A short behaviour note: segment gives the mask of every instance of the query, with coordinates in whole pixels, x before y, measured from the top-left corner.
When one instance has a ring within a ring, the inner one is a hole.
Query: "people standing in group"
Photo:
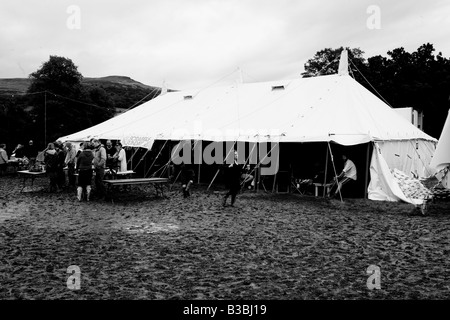
[[[106,190],[103,182],[104,174],[105,174],[106,160],[107,157],[105,148],[103,147],[98,139],[92,139],[92,143],[94,147],[94,157],[93,161],[94,169],[96,174],[95,178],[96,196],[99,199],[103,199],[106,194]]]
[[[59,192],[60,190],[57,182],[58,165],[58,161],[57,152],[53,143],[49,143],[47,147],[44,151],[44,161],[47,175],[49,178],[50,185],[49,186],[49,192]]]
[[[0,145],[0,176],[4,175],[6,173],[8,161],[8,156],[6,150],[6,144],[2,143]]]
[[[228,190],[226,194],[223,199],[223,206],[226,206],[227,198],[231,195],[231,206],[234,206],[235,201],[238,193],[239,193],[241,184],[241,175],[243,171],[242,166],[238,164],[237,159],[238,161],[238,154],[236,150],[234,153],[234,159],[233,163],[226,167],[226,174]]]
[[[76,158],[76,151],[72,143],[68,142],[67,141],[65,145],[66,149],[66,154],[64,163],[66,167],[67,165],[68,171],[68,175],[69,187],[75,187],[75,179],[76,181],[75,172],[75,168],[76,162],[75,164]]]
[[[82,199],[83,191],[87,192],[86,193],[86,200],[90,201],[91,190],[93,161],[94,157],[90,143],[85,143],[80,146],[80,151],[77,157],[76,166],[78,174],[77,193],[77,198],[80,202]]]
[[[118,170],[118,172],[123,172],[127,171],[127,164],[126,153],[122,146],[122,145],[119,141],[116,145],[116,152],[113,157],[116,161]]]

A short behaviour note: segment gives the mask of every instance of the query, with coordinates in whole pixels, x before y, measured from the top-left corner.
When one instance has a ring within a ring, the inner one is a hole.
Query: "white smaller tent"
[[[430,163],[430,167],[435,169],[438,174],[438,179],[442,179],[442,185],[448,189],[450,188],[450,180],[448,172],[445,177],[439,176],[443,174],[442,170],[448,169],[450,165],[450,109],[443,129],[440,137],[434,154],[432,159]]]

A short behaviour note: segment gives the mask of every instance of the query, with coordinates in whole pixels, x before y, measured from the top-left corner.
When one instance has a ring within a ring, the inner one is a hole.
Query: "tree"
[[[50,59],[42,65],[40,69],[30,75],[31,83],[28,89],[28,93],[30,98],[30,103],[33,107],[32,114],[35,120],[33,128],[40,140],[46,143],[53,141],[59,137],[81,130],[111,118],[114,114],[113,102],[106,94],[103,90],[95,89],[94,90],[85,88],[82,83],[83,76],[78,72],[77,67],[70,59],[56,56],[50,56]]]
[[[28,92],[31,93],[48,90],[53,93],[59,94],[71,97],[75,97],[80,94],[81,86],[81,80],[83,79],[82,74],[78,72],[77,67],[70,59],[51,55],[49,61],[45,62],[37,71],[30,74],[31,83]]]
[[[450,60],[442,56],[442,52],[434,56],[435,49],[432,44],[426,43],[419,47],[415,52],[409,53],[402,47],[387,51],[388,57],[384,57],[380,55],[369,57],[366,62],[363,56],[363,52],[359,49],[348,49],[351,73],[357,81],[394,108],[411,107],[419,111],[423,111],[425,116],[424,131],[434,137],[439,138],[449,108],[450,86]],[[340,53],[343,48],[333,49],[328,48],[317,52],[314,57],[305,64],[305,72],[301,74],[305,77],[311,76],[337,73]]]
[[[435,50],[432,44],[426,43],[421,46],[415,51],[411,53],[405,51],[403,47],[397,48],[388,52],[388,58],[377,56],[368,59],[368,77],[370,82],[377,90],[389,103],[393,108],[406,107],[411,107],[419,111],[423,111],[425,116],[424,125],[424,131],[435,138],[439,138],[446,116],[449,106],[448,100],[450,92],[450,60],[443,57],[441,52],[436,57],[433,53]]]
[[[17,96],[5,95],[0,97],[0,135],[1,139],[0,143],[7,143],[8,155],[10,155],[10,153],[19,142],[22,143],[26,142],[28,132],[24,130],[32,120],[25,110],[25,100],[23,96]]]
[[[337,74],[339,65],[339,60],[341,53],[345,48],[341,47],[336,49],[326,48],[316,53],[313,58],[309,59],[304,66],[305,70],[302,74],[303,77],[309,77],[321,75]],[[364,52],[359,48],[355,48],[351,49],[347,46],[348,55],[350,62],[349,66],[351,71],[357,72],[357,69],[365,69],[365,60],[363,56]]]

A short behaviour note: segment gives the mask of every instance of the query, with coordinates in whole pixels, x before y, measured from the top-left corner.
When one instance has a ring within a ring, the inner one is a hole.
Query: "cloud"
[[[84,1],[23,0],[2,2],[0,13],[0,77],[23,77],[36,70],[52,55],[60,55],[72,59],[84,76],[91,77],[111,75],[125,75],[147,84],[161,86],[164,80],[172,87],[179,89],[204,87],[222,78],[230,83],[238,76],[233,73],[239,66],[243,69],[245,77],[251,81],[260,81],[298,76],[303,70],[304,63],[318,51],[327,47],[336,48],[341,46],[360,47],[369,56],[380,54],[401,46],[408,50],[416,50],[422,43],[430,42],[446,56],[450,56],[450,45],[446,38],[450,23],[449,5],[444,1],[398,1],[376,0],[381,12],[381,30],[370,30],[367,26],[367,7],[374,2],[367,0],[362,1],[232,0],[180,0]],[[71,14],[66,10],[71,4],[80,8],[80,29],[71,29],[66,26]]]

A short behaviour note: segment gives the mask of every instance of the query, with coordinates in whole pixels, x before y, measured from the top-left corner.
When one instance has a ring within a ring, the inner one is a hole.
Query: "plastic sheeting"
[[[371,180],[368,187],[368,198],[372,200],[389,201],[402,201],[416,205],[420,205],[432,193],[426,189],[414,175],[421,177],[428,176],[424,174],[417,173],[430,171],[427,164],[433,152],[433,143],[425,141],[418,141],[417,144],[406,141],[402,142],[389,142],[375,143],[371,161],[370,170]]]
[[[388,165],[391,170],[397,169],[407,174],[408,176],[413,177],[423,178],[432,176],[434,173],[434,169],[429,165],[435,151],[435,142],[422,140],[404,140],[402,141],[378,141],[376,144]]]

